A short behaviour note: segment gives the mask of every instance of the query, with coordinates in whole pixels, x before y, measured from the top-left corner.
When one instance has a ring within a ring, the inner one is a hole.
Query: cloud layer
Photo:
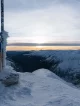
[[[5,28],[9,33],[9,34],[8,42],[15,42],[16,40],[19,41],[28,42],[32,42],[35,37],[36,39],[37,35],[39,38],[41,37],[47,40],[45,41],[48,42],[73,42],[71,41],[79,42],[80,40],[80,8],[80,4],[79,0],[13,0],[5,0]],[[22,40],[23,38],[27,40]],[[34,41],[35,43],[35,40]]]

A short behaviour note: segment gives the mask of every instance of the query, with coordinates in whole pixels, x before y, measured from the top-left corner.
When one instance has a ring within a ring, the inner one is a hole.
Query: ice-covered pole
[[[4,31],[4,0],[1,0],[1,33],[5,32]]]
[[[0,43],[1,43],[0,47],[1,45],[0,49],[1,47],[1,57],[0,55],[1,59],[0,66],[0,71],[2,71],[4,67],[4,52],[3,47],[4,49],[3,45],[4,41],[4,36],[3,38],[4,34],[4,0],[1,0],[1,42]]]

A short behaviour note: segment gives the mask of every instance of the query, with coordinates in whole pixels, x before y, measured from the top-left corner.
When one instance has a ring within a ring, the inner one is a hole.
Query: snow
[[[12,73],[10,72],[15,73],[16,73],[16,70],[15,72],[11,66],[10,67],[10,62],[8,67],[8,65],[6,65],[6,68],[2,71],[0,73],[0,80],[4,79],[5,78],[10,74]],[[7,62],[8,64],[8,61]]]
[[[32,73],[36,75],[37,76],[46,78],[45,77],[55,78],[61,80],[57,75],[52,73],[52,72],[47,69],[40,69],[36,70]]]
[[[23,73],[18,73],[20,77],[20,79],[18,80],[20,80],[18,85],[10,86],[11,87],[6,87],[2,84],[0,82],[0,106],[80,106],[80,90],[78,88],[70,86],[70,85],[58,77],[58,76],[46,69],[38,69],[40,70],[36,70],[32,73],[27,73],[29,72]],[[13,71],[14,71],[13,69],[9,67],[10,70]]]
[[[8,32],[4,31],[3,34],[2,38],[3,37],[2,47],[3,51],[3,71],[6,66],[6,48],[7,42]]]

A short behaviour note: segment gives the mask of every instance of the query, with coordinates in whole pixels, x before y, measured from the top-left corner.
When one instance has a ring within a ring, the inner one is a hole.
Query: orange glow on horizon
[[[7,46],[6,49],[8,51],[21,51],[34,50],[79,50],[80,48],[80,46]]]

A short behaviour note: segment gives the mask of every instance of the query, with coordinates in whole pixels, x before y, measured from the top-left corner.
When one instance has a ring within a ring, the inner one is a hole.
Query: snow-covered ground
[[[40,69],[38,70],[37,70],[32,73],[27,73],[29,72],[23,73],[19,73],[20,78],[19,80],[19,84],[17,85],[12,86],[8,87],[6,87],[2,84],[0,82],[0,106],[80,106],[80,90],[75,87],[74,87],[70,85],[66,82],[61,79],[53,73],[48,70],[44,69]]]

